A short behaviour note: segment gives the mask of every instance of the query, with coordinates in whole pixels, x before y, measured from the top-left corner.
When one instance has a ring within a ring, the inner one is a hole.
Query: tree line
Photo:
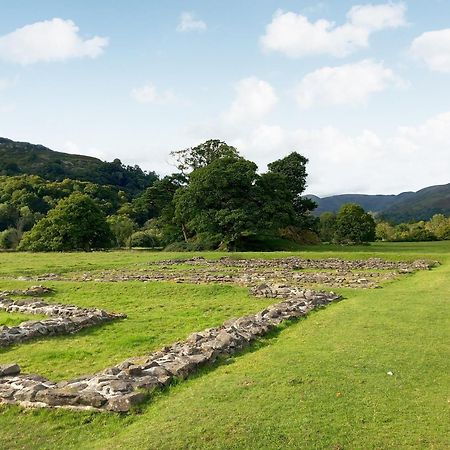
[[[92,183],[69,180],[50,182],[36,176],[0,177],[0,225],[2,232],[0,246],[22,250],[45,251],[83,250],[124,246],[155,246],[185,249],[216,249],[233,250],[245,247],[247,242],[259,235],[279,236],[283,229],[293,230],[299,235],[313,226],[311,212],[315,205],[312,201],[301,197],[306,185],[306,158],[295,152],[268,165],[266,173],[259,174],[255,163],[242,157],[236,149],[219,140],[210,140],[194,147],[171,153],[179,170],[174,174],[157,179],[139,195],[131,196],[126,192]]]
[[[0,248],[36,251],[59,251],[104,249],[118,247],[156,247],[171,250],[226,250],[269,249],[269,241],[280,240],[299,243],[335,242],[344,244],[370,242],[376,239],[387,240],[407,240],[406,236],[448,238],[448,219],[435,216],[429,224],[394,227],[384,222],[376,223],[373,217],[357,204],[344,204],[337,214],[325,213],[318,218],[311,213],[317,204],[302,195],[306,187],[308,159],[296,152],[270,163],[264,173],[259,173],[255,163],[242,157],[237,149],[219,140],[209,140],[197,146],[172,152],[177,171],[161,178],[155,177],[146,188],[135,194],[120,187],[76,180],[49,181],[34,175],[0,176]]]

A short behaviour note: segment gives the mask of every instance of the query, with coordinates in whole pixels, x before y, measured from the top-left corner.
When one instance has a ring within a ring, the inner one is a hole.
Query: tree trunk
[[[181,226],[184,239],[187,244],[188,240],[186,228],[184,224],[181,225]]]

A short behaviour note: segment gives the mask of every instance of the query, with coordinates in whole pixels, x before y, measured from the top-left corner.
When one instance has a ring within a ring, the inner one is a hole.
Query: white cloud
[[[78,35],[79,29],[72,20],[54,19],[27,25],[10,33],[0,37],[0,59],[11,62],[25,65],[43,61],[47,62],[52,61],[61,61],[73,58],[79,58],[86,57],[95,58],[103,53],[104,48],[108,43],[108,39],[103,37],[96,36],[90,39],[85,40]]]
[[[351,136],[334,127],[325,127],[317,129],[288,129],[277,126],[261,125],[249,131],[247,135],[231,138],[224,136],[248,158],[257,162],[261,170],[265,170],[265,165],[295,150],[309,158],[308,171],[308,192],[323,196],[339,193],[377,193],[386,194],[419,189],[431,185],[449,183],[450,161],[448,157],[450,145],[450,112],[445,112],[429,119],[422,124],[405,127],[399,127],[389,136],[383,136],[371,130],[364,130]]]
[[[11,80],[4,78],[0,78],[0,91],[8,89],[9,87],[13,85],[13,81],[12,83]]]
[[[142,103],[167,104],[175,100],[175,96],[173,92],[169,90],[162,92],[158,92],[157,88],[151,83],[147,83],[146,85],[136,88],[132,89],[131,95],[137,102]]]
[[[268,114],[274,107],[278,100],[276,93],[272,86],[267,82],[254,77],[248,77],[237,82],[235,86],[236,95],[234,100],[231,105],[230,109],[225,113],[224,117],[227,122],[234,123],[244,122],[253,120],[257,120]]]
[[[361,48],[368,47],[370,35],[374,32],[390,28],[395,28],[406,25],[405,13],[407,8],[404,3],[389,3],[377,5],[360,5],[352,7],[347,14],[347,21],[342,25],[338,26],[333,22],[323,19],[311,23],[305,15],[277,10],[271,22],[267,25],[265,34],[259,39],[264,50],[278,51],[292,58],[314,55],[327,54],[337,57],[343,57]]]
[[[180,17],[180,20],[177,29],[178,32],[201,31],[207,30],[207,26],[205,22],[195,17],[194,13],[187,12],[183,12]]]
[[[406,25],[406,21],[405,17],[406,11],[406,5],[402,3],[393,4],[393,3],[375,5],[371,4],[353,6],[347,14],[348,21],[354,26],[363,28],[369,31],[377,31],[390,28],[398,28]]]
[[[411,55],[416,58],[424,61],[431,70],[439,72],[450,73],[450,28],[434,31],[426,32],[414,39],[410,48]]]
[[[360,104],[366,102],[370,95],[384,90],[391,86],[401,87],[408,85],[390,69],[385,67],[383,63],[368,59],[355,63],[342,65],[335,67],[325,67],[312,72],[306,75],[299,83],[296,90],[296,98],[300,107],[304,108],[308,108],[316,104],[323,105],[356,104]]]

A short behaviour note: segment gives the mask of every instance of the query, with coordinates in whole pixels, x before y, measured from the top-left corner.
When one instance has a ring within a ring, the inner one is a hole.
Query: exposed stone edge
[[[71,334],[78,332],[83,329],[114,320],[127,317],[124,314],[112,313],[99,309],[93,308],[81,308],[73,305],[53,304],[49,304],[39,299],[13,300],[7,297],[0,297],[0,310],[13,313],[14,312],[44,315],[52,318],[36,321],[27,321],[13,327],[4,326],[0,326],[0,348],[4,348],[12,345],[21,343],[38,337]]]
[[[184,379],[206,364],[212,364],[219,358],[227,357],[235,354],[285,321],[304,316],[311,310],[341,299],[337,294],[301,290],[285,286],[281,288],[264,285],[253,291],[253,294],[276,298],[283,297],[284,301],[270,306],[255,314],[226,321],[220,326],[191,334],[186,341],[175,343],[143,358],[133,358],[94,375],[57,383],[38,376],[19,374],[20,369],[15,365],[7,366],[0,366],[0,403],[20,405],[26,407],[59,407],[73,409],[127,412],[136,404],[141,402],[147,397],[142,391],[151,392],[168,384],[177,378]]]

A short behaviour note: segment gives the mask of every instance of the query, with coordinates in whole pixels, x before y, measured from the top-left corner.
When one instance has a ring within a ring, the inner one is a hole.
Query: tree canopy
[[[214,139],[216,140],[209,140],[196,146],[177,151],[170,152],[171,157],[175,159],[177,166],[177,168],[181,173],[185,174],[189,172],[206,166],[218,159],[226,157],[238,158],[239,156],[238,151],[233,147],[220,140]]]
[[[111,247],[114,238],[108,225],[104,214],[94,200],[85,194],[75,192],[63,200],[33,227],[31,231],[25,234],[20,246],[20,250],[45,251],[57,251],[102,249]]]
[[[239,156],[234,156],[223,156],[202,167],[197,168],[191,172],[187,186],[178,190],[174,197],[176,221],[186,230],[185,237],[188,238],[197,234],[204,233],[221,237],[221,247],[233,249],[242,237],[260,233],[276,233],[278,229],[296,222],[296,200],[304,186],[299,179],[296,187],[292,188],[288,174],[273,170],[259,176],[256,164]]]
[[[362,207],[356,204],[349,203],[341,206],[336,217],[335,226],[335,241],[342,243],[357,243],[370,242],[375,240],[375,231],[376,225],[372,216],[368,213],[366,213]]]
[[[155,180],[137,195],[115,187],[74,180],[50,181],[31,175],[12,177],[0,177],[0,232],[5,231],[2,240],[4,246],[15,246],[26,232],[19,248],[33,250],[59,250],[103,248],[111,245],[122,246],[134,243],[165,246],[179,242],[196,249],[211,249],[219,247],[226,249],[242,248],[243,243],[260,235],[276,237],[289,236],[301,236],[301,229],[315,230],[315,220],[310,213],[315,204],[301,196],[306,186],[306,158],[296,152],[271,163],[265,173],[259,173],[256,164],[240,155],[237,149],[217,138],[171,154],[176,161],[179,172]],[[118,159],[99,168],[119,174],[123,165]],[[120,185],[120,180],[115,180],[114,185]]]

